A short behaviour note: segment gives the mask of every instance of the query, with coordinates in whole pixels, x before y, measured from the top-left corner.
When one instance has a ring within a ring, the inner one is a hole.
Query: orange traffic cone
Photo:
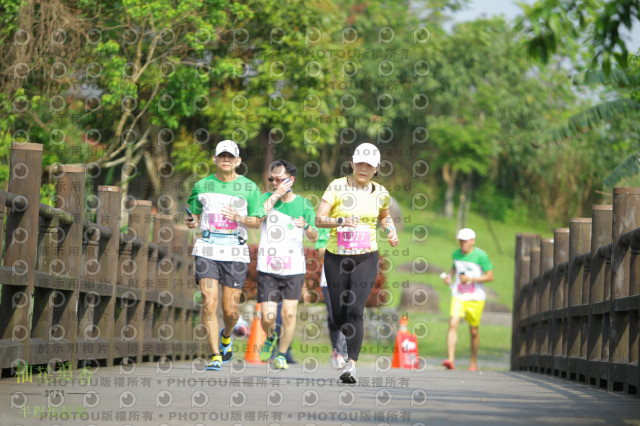
[[[392,368],[404,368],[408,369],[413,368],[417,368],[419,364],[417,336],[408,332],[408,319],[406,315],[404,315],[400,318],[399,325],[399,329],[396,338],[392,363]]]
[[[266,333],[263,329],[261,323],[261,304],[257,303],[255,308],[256,312],[252,324],[245,355],[245,361],[248,363],[263,363],[259,357],[260,350],[267,337]]]

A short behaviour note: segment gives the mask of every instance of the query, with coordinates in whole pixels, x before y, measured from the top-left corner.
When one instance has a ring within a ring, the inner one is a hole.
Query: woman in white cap
[[[204,298],[203,313],[203,322],[208,331],[208,339],[213,355],[207,367],[208,370],[221,370],[223,362],[229,362],[233,353],[232,332],[239,317],[238,306],[241,291],[244,285],[250,259],[247,243],[247,228],[259,228],[265,214],[258,186],[247,178],[236,173],[236,169],[241,163],[238,145],[230,139],[217,143],[213,161],[217,168],[216,173],[196,182],[188,201],[189,207],[193,213],[193,219],[187,218],[186,225],[192,229],[198,227],[202,232],[202,237],[195,242],[192,253],[195,257],[195,275]],[[218,319],[216,314],[218,305],[219,284],[222,288],[222,306],[224,327],[218,332]]]
[[[332,181],[324,193],[316,215],[316,225],[321,228],[331,228],[325,254],[324,265],[334,321],[346,338],[349,358],[340,374],[340,380],[345,383],[356,383],[356,365],[364,337],[363,314],[366,301],[372,289],[378,273],[378,252],[376,227],[379,220],[390,244],[394,247],[399,244],[395,226],[389,212],[390,196],[387,190],[381,185],[371,180],[379,169],[380,163],[380,153],[377,147],[369,143],[363,143],[356,148],[351,160],[352,174]]]

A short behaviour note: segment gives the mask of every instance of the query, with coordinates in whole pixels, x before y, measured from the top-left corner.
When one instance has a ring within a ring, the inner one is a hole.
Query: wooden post
[[[12,362],[19,358],[26,363],[30,358],[30,312],[35,280],[36,253],[39,213],[43,145],[34,143],[14,143],[11,147],[9,192],[19,195],[22,203],[26,203],[26,209],[12,207],[7,217],[5,240],[4,266],[12,268],[10,282],[5,281],[2,286],[1,299],[4,305],[0,317],[0,328],[1,338],[10,341],[3,349],[3,368],[11,367]]]
[[[591,236],[592,218],[570,218],[569,253],[568,296],[568,301],[567,305],[570,307],[582,305],[583,281],[583,272],[584,260],[578,260],[579,256],[589,252],[591,245]]]
[[[145,285],[145,302],[143,319],[144,323],[143,329],[144,333],[143,344],[143,362],[149,361],[153,361],[153,357],[157,354],[156,347],[156,325],[160,310],[157,306],[157,301],[159,292],[157,282],[157,268],[159,253],[157,235],[155,231],[157,225],[156,216],[149,216],[149,224],[153,230],[152,244],[149,244],[148,257],[148,264],[147,279]]]
[[[190,317],[188,310],[192,303],[192,294],[187,287],[188,257],[188,243],[190,231],[186,226],[181,225],[174,226],[175,233],[172,251],[178,260],[176,263],[176,284],[175,286],[178,304],[178,309],[176,317],[176,334],[175,338],[178,351],[175,355],[184,360],[187,356],[187,343],[189,339],[191,328],[187,322]]]
[[[112,236],[108,238],[100,238],[100,246],[99,257],[100,269],[99,278],[101,282],[106,284],[105,295],[102,299],[99,308],[100,313],[98,321],[98,326],[104,339],[101,343],[100,358],[104,357],[108,366],[114,366],[114,329],[116,296],[117,270],[119,248],[122,192],[118,186],[98,186],[98,197],[101,208],[97,211],[96,224],[109,227],[112,231]]]
[[[530,270],[530,255],[531,247],[538,245],[541,237],[537,234],[518,233],[516,237],[515,268],[514,275],[514,302],[513,307],[512,332],[511,369],[518,370],[523,366],[521,360],[520,353],[526,343],[526,335],[521,328],[520,321],[525,318],[526,303],[523,299],[522,289],[528,281]]]
[[[553,309],[554,309],[551,341],[552,347],[552,353],[554,358],[553,365],[553,373],[557,376],[564,376],[566,364],[566,346],[565,342],[566,338],[566,310],[565,293],[564,289],[566,280],[565,275],[567,268],[567,263],[569,256],[569,228],[556,228],[554,231],[554,272],[551,285]]]
[[[578,379],[584,381],[586,377],[585,371],[586,365],[581,357],[583,347],[584,333],[586,328],[588,312],[588,307],[583,305],[583,286],[584,278],[585,254],[589,252],[591,244],[591,236],[592,218],[571,218],[570,223],[569,246],[568,281],[567,289],[568,299],[567,323],[568,327],[567,338],[567,354],[568,360],[567,367],[570,380]],[[584,351],[586,356],[586,345]]]
[[[143,245],[133,249],[131,259],[135,267],[135,271],[133,275],[133,282],[131,286],[135,288],[140,296],[136,303],[129,308],[131,320],[131,324],[137,332],[136,342],[138,347],[136,356],[137,362],[142,362],[142,349],[144,338],[144,309],[146,301],[146,288],[145,284],[147,279],[148,265],[148,253],[149,245],[150,223],[144,219],[148,218],[151,212],[151,201],[138,200],[129,217],[129,225]]]
[[[4,220],[6,212],[6,208],[5,205],[6,199],[4,193],[5,192],[0,192],[0,223],[4,224]],[[4,225],[0,226],[0,258],[2,258],[4,251]]]
[[[68,301],[60,323],[67,331],[67,339],[70,344],[70,351],[69,356],[71,366],[76,367],[78,359],[78,322],[82,312],[78,311],[79,301],[80,278],[82,274],[82,239],[83,231],[85,192],[85,180],[86,172],[85,167],[60,165],[63,171],[58,180],[57,191],[56,207],[68,212],[75,218],[73,224],[63,229],[66,235],[59,249],[58,257],[66,259],[66,270],[73,283],[73,290],[67,293]]]
[[[174,312],[171,303],[171,299],[175,300],[174,292],[171,280],[175,271],[175,266],[172,259],[172,252],[170,244],[173,238],[172,217],[167,215],[156,215],[154,226],[154,241],[157,241],[158,247],[163,250],[165,256],[159,256],[157,264],[156,289],[159,291],[154,316],[154,336],[157,340],[155,354],[159,356],[165,356],[170,355],[170,346],[167,339],[171,332],[171,316]]]
[[[592,205],[592,233],[588,299],[590,310],[588,321],[587,355],[588,363],[588,383],[597,386],[603,380],[607,380],[608,370],[608,349],[605,353],[605,347],[608,347],[608,326],[610,319],[610,311],[609,302],[605,300],[606,255],[601,248],[611,243],[612,233],[612,205]]]
[[[530,281],[528,295],[528,305],[529,319],[527,327],[527,349],[528,367],[529,371],[537,371],[539,367],[539,350],[538,346],[539,338],[538,334],[540,329],[539,318],[538,296],[540,263],[540,246],[534,246],[531,248],[530,263]]]
[[[550,289],[551,283],[551,277],[553,273],[553,263],[554,239],[541,239],[540,270],[540,298],[539,302],[541,319],[540,354],[540,371],[549,374],[553,366],[552,354],[550,340],[552,329],[551,293]]]
[[[638,388],[638,327],[631,322],[638,322],[638,309],[633,307],[633,303],[624,303],[630,299],[631,269],[631,239],[621,237],[628,232],[640,227],[640,188],[614,188],[613,195],[612,250],[611,269],[612,273],[611,304],[611,322],[609,380],[608,384],[610,390],[627,391],[630,384]]]
[[[554,255],[554,239],[541,239],[540,262],[540,275],[542,279],[543,277],[540,294],[540,311],[543,312],[550,310],[551,306],[550,276],[553,269]]]
[[[78,359],[82,361],[81,364],[93,362],[99,363],[99,359],[106,359],[108,347],[107,341],[103,335],[98,323],[103,312],[100,307],[104,305],[103,301],[111,296],[111,290],[107,291],[106,285],[100,282],[101,265],[100,267],[101,233],[96,225],[84,227],[83,236],[84,259],[79,302],[79,309],[87,310],[81,316],[79,324],[78,351]],[[97,195],[91,195],[86,198],[88,208],[93,209],[95,203],[99,203]]]
[[[535,246],[531,248],[530,281],[532,286],[531,291],[531,296],[529,299],[529,309],[530,315],[534,315],[539,313],[539,298],[538,294],[539,288],[540,267],[541,257],[541,250],[540,246]]]
[[[69,361],[69,352],[70,348],[66,339],[66,329],[58,323],[68,301],[66,292],[62,291],[61,286],[54,285],[53,274],[66,274],[64,266],[66,264],[64,256],[59,257],[59,245],[66,236],[60,226],[59,215],[51,217],[39,216],[38,245],[36,267],[36,275],[33,296],[33,315],[31,328],[30,355],[30,364],[48,364],[54,353],[56,358],[62,361]],[[57,324],[53,323],[55,316]]]

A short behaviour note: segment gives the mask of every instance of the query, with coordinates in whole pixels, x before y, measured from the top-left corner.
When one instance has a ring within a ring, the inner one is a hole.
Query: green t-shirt
[[[312,226],[317,229],[315,226],[315,211],[310,201],[299,195],[298,195],[290,202],[283,202],[280,198],[274,205],[272,209],[296,219],[302,216],[310,226]],[[268,192],[261,195],[261,201],[263,205],[273,193],[272,192]]]
[[[246,243],[248,233],[245,226],[240,223],[228,220],[221,213],[222,206],[232,205],[241,216],[251,216],[261,218],[265,215],[259,189],[255,183],[243,176],[238,176],[233,182],[223,182],[217,179],[214,174],[196,182],[188,200],[189,206],[193,213],[200,215],[200,228],[204,235],[195,242],[192,254],[214,260],[249,263],[249,252]]]
[[[453,267],[455,271],[455,279],[451,286],[452,296],[465,300],[486,300],[486,294],[482,283],[478,282],[473,282],[465,284],[461,283],[459,277],[461,272],[464,272],[468,277],[473,278],[481,277],[486,272],[493,269],[493,267],[486,252],[481,249],[474,247],[472,251],[467,254],[463,254],[460,248],[453,252]]]
[[[317,249],[326,248],[328,240],[330,229],[328,228],[319,228],[319,232],[318,239],[315,244],[315,248]]]
[[[304,230],[295,226],[293,220],[301,217],[317,230],[315,226],[315,211],[309,200],[297,195],[292,201],[288,202],[278,200],[268,214],[266,219],[262,222],[260,242],[258,256],[257,270],[267,273],[286,276],[306,273],[306,264],[303,244]],[[273,193],[266,193],[261,196],[263,204]]]

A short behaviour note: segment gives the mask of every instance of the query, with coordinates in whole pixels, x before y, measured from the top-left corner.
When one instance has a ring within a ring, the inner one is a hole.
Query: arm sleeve
[[[379,196],[380,205],[380,209],[388,209],[390,206],[390,194],[383,186],[381,194]]]
[[[318,239],[315,244],[315,249],[325,248],[327,244],[330,230],[327,228],[320,228],[319,231],[319,235]]]
[[[480,265],[482,268],[484,272],[485,272],[489,271],[493,269],[493,266],[487,254],[485,253],[483,253],[483,254]]]
[[[248,201],[248,216],[260,218],[266,216],[263,205],[262,196],[258,188],[254,185],[248,196],[247,203]]]
[[[202,205],[198,197],[199,193],[197,189],[198,184],[197,182],[194,186],[190,195],[187,202],[191,211],[195,214],[200,215],[202,212]]]
[[[325,191],[322,196],[323,201],[324,200],[333,206],[336,204],[337,193],[335,189],[335,181],[334,181],[329,184],[329,185]]]

